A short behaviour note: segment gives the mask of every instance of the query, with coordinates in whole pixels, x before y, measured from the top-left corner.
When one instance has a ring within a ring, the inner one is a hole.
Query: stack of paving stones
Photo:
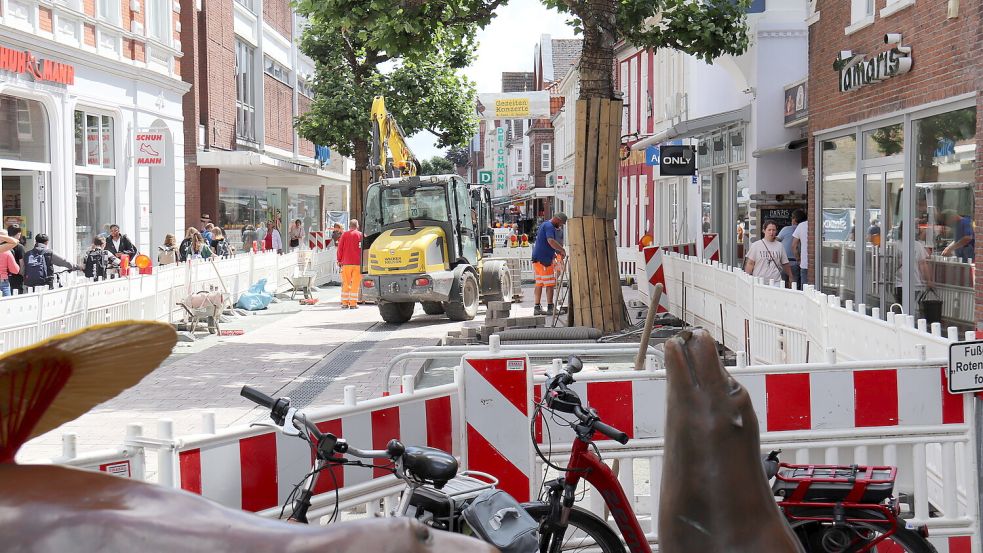
[[[491,335],[510,329],[540,328],[545,326],[546,316],[509,317],[512,303],[508,301],[491,301],[487,303],[486,315],[484,321],[467,321],[462,324],[461,330],[449,332],[447,336],[443,341],[443,345],[471,345],[488,342]]]

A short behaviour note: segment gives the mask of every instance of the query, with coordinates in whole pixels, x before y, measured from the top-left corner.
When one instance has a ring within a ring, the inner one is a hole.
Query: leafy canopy
[[[315,61],[316,73],[312,85],[315,95],[308,112],[297,118],[296,125],[301,136],[316,143],[330,146],[342,155],[355,157],[357,166],[364,167],[368,160],[364,145],[370,136],[370,110],[373,96],[385,95],[387,108],[408,136],[426,129],[436,135],[438,147],[464,144],[478,131],[474,113],[475,91],[473,83],[455,70],[471,63],[475,24],[449,19],[442,27],[403,22],[396,28],[388,16],[404,8],[393,8],[392,2],[373,0],[349,1],[331,0],[301,1],[296,6],[309,22],[301,38],[301,50]],[[416,37],[404,51],[394,47],[412,36]],[[387,35],[394,38],[385,51],[379,47]]]
[[[422,161],[421,166],[420,176],[437,175],[450,174],[454,173],[454,164],[448,158],[436,156],[428,160]]]
[[[692,0],[611,0],[599,2],[595,0],[542,0],[545,5],[572,16],[568,22],[579,32],[583,34],[585,21],[590,25],[603,27],[614,35],[614,41],[623,40],[635,46],[654,49],[671,48],[690,54],[708,63],[723,55],[740,55],[747,49],[748,41],[745,13],[750,0],[706,0],[699,2]],[[597,8],[598,3],[613,5],[615,26],[611,27],[609,22]]]

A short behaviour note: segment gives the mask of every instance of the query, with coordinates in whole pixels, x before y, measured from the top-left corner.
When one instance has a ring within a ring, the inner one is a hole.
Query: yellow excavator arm
[[[418,175],[420,167],[419,162],[409,148],[404,133],[393,116],[386,110],[384,96],[376,96],[373,101],[371,112],[372,139],[371,148],[371,163],[376,179],[388,177],[413,176]]]

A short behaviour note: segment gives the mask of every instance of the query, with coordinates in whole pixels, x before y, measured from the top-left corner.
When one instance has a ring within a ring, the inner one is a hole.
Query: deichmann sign
[[[134,143],[134,153],[137,166],[163,166],[167,164],[164,158],[165,146],[165,136],[163,132],[153,129],[136,132]]]
[[[483,171],[478,171],[478,184],[483,185],[491,185],[493,182],[493,175],[492,171],[481,170]]]
[[[0,70],[29,75],[36,81],[43,82],[52,82],[67,85],[74,85],[74,66],[45,59],[39,59],[28,51],[18,51],[0,46]]]
[[[660,149],[659,158],[660,172],[662,176],[693,176],[696,172],[696,158],[694,146],[664,145]]]
[[[506,139],[505,128],[500,126],[495,129],[495,167],[493,171],[494,189],[502,192],[506,191],[508,187],[507,176],[507,162]]]
[[[885,43],[897,45],[890,50],[880,53],[865,61],[866,54],[854,54],[849,51],[842,51],[833,64],[833,69],[839,71],[839,91],[845,92],[857,89],[863,86],[872,84],[909,72],[912,66],[911,50],[910,46],[900,46],[901,34],[890,33],[885,35]]]
[[[948,387],[950,393],[962,393],[979,391],[983,390],[983,341],[973,341],[969,342],[959,342],[950,344],[949,352]]]

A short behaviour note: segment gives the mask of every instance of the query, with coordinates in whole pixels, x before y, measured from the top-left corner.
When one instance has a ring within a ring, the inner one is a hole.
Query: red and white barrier
[[[528,356],[492,353],[488,354],[469,354],[463,357],[461,365],[463,387],[461,393],[466,434],[463,463],[467,468],[496,475],[500,480],[500,487],[520,501],[530,501],[534,474],[533,453],[529,446],[528,433],[532,411],[532,379]]]
[[[317,249],[318,250],[323,249],[327,247],[325,240],[325,233],[322,231],[310,231],[308,237],[309,249],[313,250]]]
[[[282,505],[295,485],[312,467],[310,448],[298,438],[286,436],[278,431],[237,428],[217,435],[190,441],[178,450],[181,488],[208,498],[226,506],[256,512]],[[459,453],[459,418],[456,393],[444,393],[421,399],[406,394],[365,402],[362,407],[335,408],[308,413],[322,431],[329,431],[361,449],[384,449],[390,440],[396,438],[408,445],[424,445],[452,452]],[[338,488],[351,486],[391,475],[387,470],[349,466],[332,468],[334,479],[326,472],[319,478],[315,494],[325,493]],[[386,464],[378,459],[377,465]]]
[[[719,235],[715,233],[707,233],[703,235],[703,259],[711,261],[720,261],[720,254]]]
[[[661,283],[664,289],[664,293],[657,308],[658,313],[669,312],[670,303],[666,293],[668,289],[663,267],[663,252],[667,251],[692,256],[697,254],[695,242],[685,244],[647,247],[642,249],[642,253],[645,264],[646,278],[648,285],[648,294],[649,298],[653,297],[656,285]]]

